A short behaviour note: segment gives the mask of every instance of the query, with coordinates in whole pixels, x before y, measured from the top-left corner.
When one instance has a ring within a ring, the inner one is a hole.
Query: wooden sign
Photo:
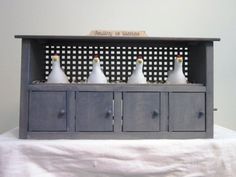
[[[129,37],[143,37],[147,36],[146,32],[144,31],[117,31],[101,30],[95,30],[91,31],[89,35],[92,36],[114,36]]]

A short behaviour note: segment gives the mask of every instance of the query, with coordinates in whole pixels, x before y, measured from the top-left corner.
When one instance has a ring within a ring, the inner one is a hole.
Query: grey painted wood
[[[66,131],[67,129],[67,117],[66,96],[66,92],[30,92],[29,113],[29,131]]]
[[[45,91],[49,90],[56,91],[94,91],[98,92],[111,91],[116,91],[120,92],[125,91],[132,91],[153,92],[202,92],[206,92],[206,87],[200,84],[196,84],[178,85],[158,84],[32,84],[28,86],[29,90],[40,91]]]
[[[188,61],[189,69],[189,73],[188,80],[192,83],[201,83],[205,85],[206,85],[206,54],[205,50],[206,50],[204,45],[195,45],[197,46],[193,46],[189,47],[189,63]],[[200,71],[202,72],[199,72]]]
[[[136,85],[131,84],[127,84],[122,86],[122,91],[140,91],[157,92],[166,92],[179,91],[184,92],[182,91],[189,92],[197,91],[201,92],[201,91],[203,92],[207,89],[204,86],[200,85],[189,84],[187,85],[177,85],[159,84],[146,84],[148,85],[142,84]]]
[[[170,93],[169,96],[169,102],[170,130],[173,131],[205,131],[205,122],[206,118],[205,111],[205,94],[203,93]]]
[[[29,68],[30,60],[30,42],[31,41],[23,39],[25,40],[22,40],[22,45],[21,68],[21,82],[20,101],[20,110],[19,133],[19,138],[27,138],[28,124],[28,90],[27,90],[29,79],[29,72],[30,66]]]
[[[122,93],[120,92],[114,92],[114,109],[113,107],[114,111],[114,132],[121,132],[122,130]]]
[[[207,68],[206,83],[207,90],[206,97],[206,113],[207,117],[206,122],[206,131],[208,135],[209,138],[213,137],[213,129],[214,121],[213,116],[214,104],[213,106],[214,100],[213,98],[214,94],[214,69],[213,52],[213,43],[207,43],[206,46],[206,64]]]
[[[77,92],[76,95],[76,131],[113,131],[113,93],[111,92]]]
[[[43,46],[36,40],[31,40],[30,43],[30,66],[29,75],[29,79],[28,83],[32,83],[35,80],[43,79],[44,77],[44,63],[45,61],[43,60],[44,56],[45,55]]]
[[[27,138],[32,139],[61,139],[62,137],[66,139],[177,139],[202,138],[208,138],[208,136],[206,132],[79,132],[75,133],[71,132],[28,132],[28,134]]]
[[[160,98],[159,93],[153,93],[133,92],[124,92],[123,95],[123,131],[159,131],[160,121]]]
[[[75,109],[76,101],[75,103],[76,98],[74,97],[76,97],[75,92],[71,91],[67,91],[67,111],[68,109],[67,114],[67,131],[71,132],[75,132],[75,115],[76,117],[75,112],[76,112]]]
[[[160,41],[174,41],[178,42],[181,41],[193,41],[195,42],[200,41],[204,42],[205,41],[220,41],[220,38],[200,38],[190,37],[186,38],[168,37],[117,37],[91,36],[67,36],[43,35],[15,35],[15,38],[32,39],[43,39],[50,40],[48,39],[55,40],[118,40],[139,41],[151,41],[155,40]]]
[[[19,138],[77,138],[114,139],[165,138],[209,138],[213,137],[213,51],[213,41],[218,41],[218,38],[166,38],[146,37],[142,38],[118,37],[101,37],[79,36],[15,36],[22,39],[21,93],[20,112],[20,127]],[[44,51],[45,53],[44,44],[48,42],[52,44],[66,45],[77,44],[79,42],[88,45],[91,43],[101,45],[105,44],[110,46],[115,42],[122,46],[137,45],[141,45],[163,47],[181,47],[186,46],[188,49],[189,68],[188,72],[190,81],[197,84],[178,85],[156,84],[113,84],[32,84],[32,80],[44,79]],[[142,120],[143,117],[149,117],[149,113],[156,101],[151,95],[157,94],[159,98],[159,109],[160,117],[156,124],[150,121]],[[55,109],[47,110],[51,105],[55,107],[62,104],[65,109],[65,119],[57,119],[49,114],[55,114]],[[122,93],[139,92],[142,98],[135,97],[125,102],[132,103],[125,106],[122,102]],[[128,126],[123,129],[128,128],[132,131],[126,132],[122,132],[122,119],[128,109],[130,118],[125,120]],[[111,118],[104,121],[104,109],[108,112]],[[135,104],[145,105],[137,111],[134,111]],[[198,110],[197,117],[201,115],[199,119],[194,119],[194,110]],[[86,101],[85,96],[79,93],[86,93],[91,97]],[[87,120],[86,114],[92,115]],[[183,111],[187,112],[182,117]],[[174,99],[173,98],[175,94],[178,96]],[[185,96],[180,98],[181,93]],[[149,99],[143,95],[148,95]],[[139,124],[139,119],[143,124]],[[39,132],[29,132],[31,131],[41,131]],[[36,114],[35,118],[32,114]],[[46,93],[51,93],[46,96]],[[146,116],[141,117],[142,114]]]
[[[163,131],[169,131],[169,97],[168,92],[164,92],[160,93],[161,98],[160,101],[161,99],[160,108],[160,118],[161,116],[160,123],[160,130]]]

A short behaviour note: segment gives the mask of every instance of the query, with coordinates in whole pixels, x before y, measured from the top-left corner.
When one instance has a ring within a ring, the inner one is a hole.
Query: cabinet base
[[[28,132],[26,136],[27,137],[21,137],[19,138],[26,139],[24,138],[33,139],[198,139],[213,138],[213,133],[209,132],[124,132],[120,133],[112,132]]]

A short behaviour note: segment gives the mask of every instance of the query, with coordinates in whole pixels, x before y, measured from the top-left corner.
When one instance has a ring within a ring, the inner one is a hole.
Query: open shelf
[[[43,36],[41,37],[26,36],[26,39],[30,38],[31,59],[30,66],[30,75],[29,84],[36,80],[46,80],[51,70],[51,56],[55,54],[59,55],[61,59],[61,65],[70,82],[74,81],[81,82],[85,82],[92,70],[92,60],[94,55],[99,55],[101,62],[101,66],[109,82],[126,82],[134,69],[137,56],[142,56],[144,63],[143,71],[148,82],[154,83],[158,82],[162,83],[166,81],[169,71],[174,69],[174,58],[178,55],[182,55],[184,60],[183,63],[183,71],[185,75],[190,83],[197,83],[206,85],[206,51],[205,44],[207,39],[192,40],[181,38],[178,41],[177,38],[165,40],[165,38],[144,38],[135,38],[135,40],[131,38],[120,38],[110,37],[106,38],[102,37],[78,37],[73,40],[71,38],[53,37],[52,38]],[[218,39],[210,39],[214,41]]]

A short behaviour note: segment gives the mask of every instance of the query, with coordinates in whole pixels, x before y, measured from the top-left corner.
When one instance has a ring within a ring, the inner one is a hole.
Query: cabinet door
[[[29,131],[66,131],[66,112],[67,108],[66,107],[66,93],[64,92],[32,92],[30,93],[29,110]]]
[[[76,95],[76,131],[113,131],[113,93],[111,92],[77,92]]]
[[[205,131],[205,93],[170,93],[169,101],[170,121],[170,127],[171,131]]]
[[[124,92],[123,95],[123,131],[159,131],[160,113],[160,98],[159,93],[141,92]]]

